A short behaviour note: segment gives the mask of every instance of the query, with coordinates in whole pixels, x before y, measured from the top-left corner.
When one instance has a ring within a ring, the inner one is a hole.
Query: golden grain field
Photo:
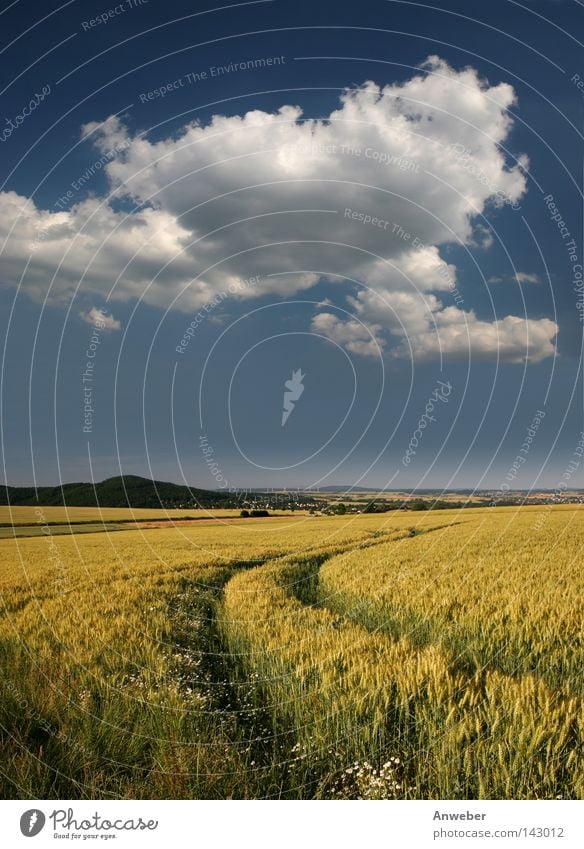
[[[24,525],[87,522],[121,522],[154,520],[178,520],[184,518],[219,518],[237,516],[239,511],[233,509],[214,508],[210,509],[193,509],[175,510],[140,508],[92,507],[68,507],[50,506],[44,507],[0,505],[0,525]]]
[[[0,540],[0,649],[3,674],[0,701],[0,790],[6,798],[578,798],[584,793],[582,750],[583,714],[582,642],[584,514],[579,508],[536,507],[452,510],[343,517],[296,517],[21,539]]]

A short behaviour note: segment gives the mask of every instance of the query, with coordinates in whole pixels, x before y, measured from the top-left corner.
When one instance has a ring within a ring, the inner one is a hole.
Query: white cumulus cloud
[[[85,322],[102,330],[113,331],[117,331],[121,330],[121,322],[113,317],[112,315],[105,312],[101,309],[93,306],[90,310],[79,312],[79,317]]]
[[[328,311],[315,316],[314,326],[357,354],[373,353],[371,336],[362,336],[364,322],[387,353],[394,356],[467,355],[469,351],[519,362],[527,357],[534,362],[554,353],[557,327],[551,320],[508,316],[479,319],[471,310],[453,306],[452,291],[459,283],[455,266],[444,259],[443,249],[449,244],[490,246],[490,238],[475,217],[488,206],[517,202],[526,191],[526,156],[511,160],[501,151],[513,124],[507,109],[516,101],[513,88],[505,82],[490,86],[473,68],[456,69],[433,56],[408,81],[382,87],[371,81],[343,93],[338,107],[322,119],[305,118],[299,106],[287,104],[274,112],[253,110],[241,115],[215,115],[206,125],[192,120],[179,133],[156,141],[143,134],[132,135],[118,117],[84,126],[82,132],[101,154],[116,151],[104,167],[115,198],[136,203],[135,212],[123,212],[112,199],[91,197],[58,212],[41,209],[33,201],[12,192],[0,193],[1,281],[16,286],[32,253],[22,286],[34,299],[67,304],[77,290],[86,303],[142,300],[161,309],[195,311],[221,291],[236,299],[288,296],[308,289],[324,278],[339,284],[339,305],[354,311],[354,318],[342,319]]]
[[[539,276],[535,273],[517,272],[515,275],[515,280],[519,283],[540,283],[541,281]]]
[[[377,335],[382,329],[380,325],[366,325],[354,319],[343,320],[328,312],[321,312],[314,317],[311,325],[314,332],[325,336],[353,353],[365,356],[379,357],[384,347],[384,340]]]

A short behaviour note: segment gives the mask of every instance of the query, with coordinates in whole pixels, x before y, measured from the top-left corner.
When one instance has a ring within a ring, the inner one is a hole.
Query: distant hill
[[[327,494],[325,493],[357,493],[380,492],[385,491],[377,488],[369,488],[365,487],[348,485],[344,486],[338,485],[330,485],[328,486],[320,487],[316,489],[310,489],[306,491],[310,492]]]
[[[416,488],[411,491],[407,488],[398,489],[355,486],[348,485],[344,486],[338,485],[331,485],[308,491],[317,493],[381,493],[386,493],[391,494],[400,493],[407,493],[423,495],[468,494],[477,494],[486,493],[488,490],[460,489],[424,488]]]
[[[200,505],[205,507],[222,506],[231,499],[225,493],[202,489],[191,488],[172,483],[156,481],[137,476],[129,475],[110,478],[98,483],[70,483],[54,487],[39,487],[37,491],[32,487],[22,487],[0,486],[0,504],[18,506],[64,506],[157,508],[194,507]]]

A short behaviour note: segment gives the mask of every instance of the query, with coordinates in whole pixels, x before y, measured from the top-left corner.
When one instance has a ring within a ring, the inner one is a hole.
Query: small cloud
[[[102,330],[113,331],[117,331],[121,330],[121,323],[111,315],[96,307],[92,307],[90,310],[79,313],[79,317],[85,322]]]
[[[494,241],[492,233],[488,228],[481,225],[477,225],[474,230],[472,242],[474,246],[485,250],[492,247]]]
[[[496,276],[488,277],[487,284],[498,284],[507,281],[514,281],[520,284],[526,283],[535,284],[541,283],[541,278],[535,273],[518,272],[510,277]]]
[[[541,282],[540,278],[537,274],[533,273],[517,272],[515,276],[515,280],[520,284],[525,283],[532,283],[536,284]]]
[[[379,325],[366,326],[363,322],[352,319],[343,321],[331,313],[324,312],[316,315],[312,321],[311,328],[314,333],[320,333],[352,353],[364,356],[379,357],[385,344],[379,334],[382,329]]]

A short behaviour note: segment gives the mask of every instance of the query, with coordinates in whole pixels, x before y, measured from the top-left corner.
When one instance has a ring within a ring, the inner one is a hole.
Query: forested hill
[[[191,488],[172,483],[156,481],[137,476],[129,475],[110,478],[98,483],[70,483],[52,487],[40,487],[35,491],[34,487],[22,487],[0,486],[0,505],[78,506],[153,508],[167,507],[174,508],[223,506],[228,499],[228,494],[202,489]]]

